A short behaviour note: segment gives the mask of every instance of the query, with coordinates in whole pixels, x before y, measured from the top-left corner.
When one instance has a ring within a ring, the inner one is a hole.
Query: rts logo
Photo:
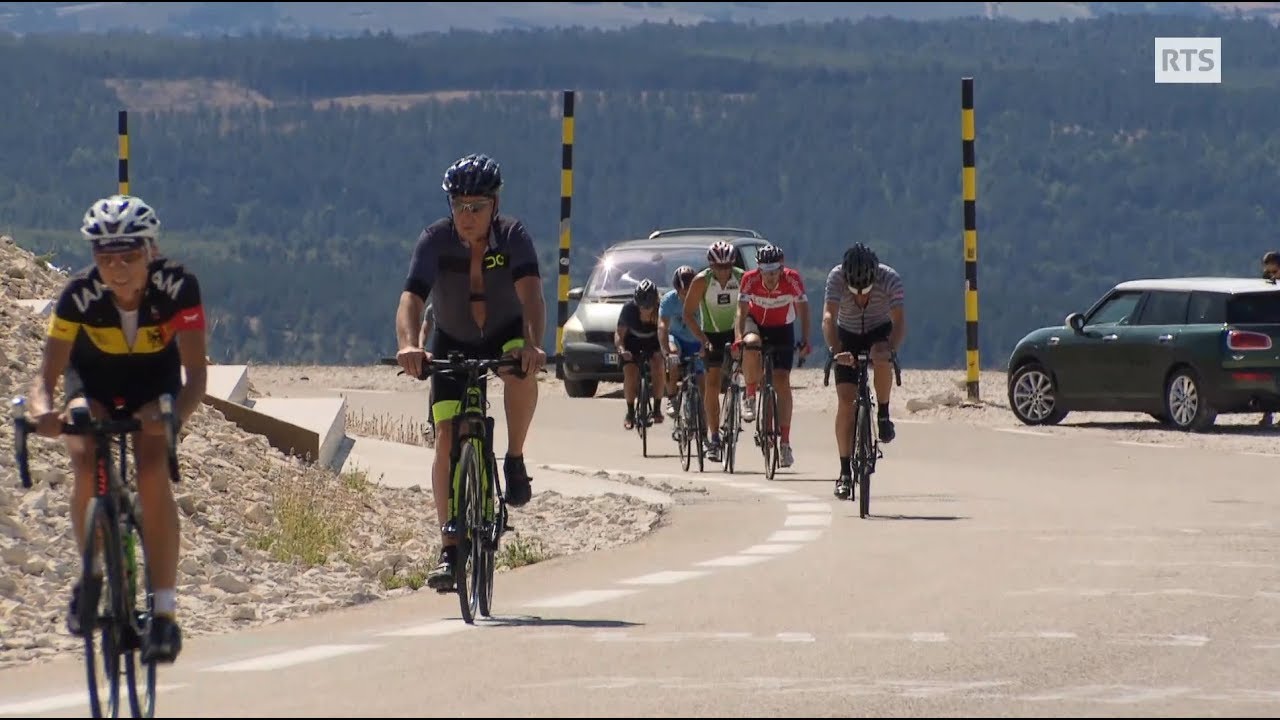
[[[1220,84],[1222,80],[1221,38],[1157,37],[1154,41],[1154,83],[1199,84]]]

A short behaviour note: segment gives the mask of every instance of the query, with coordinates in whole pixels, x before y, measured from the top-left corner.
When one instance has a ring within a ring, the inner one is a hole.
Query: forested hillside
[[[393,314],[414,237],[446,208],[439,186],[442,169],[458,155],[481,150],[499,157],[508,181],[502,209],[525,219],[542,249],[553,320],[560,179],[560,89],[579,89],[574,162],[573,278],[579,285],[602,246],[664,226],[722,224],[755,228],[782,245],[813,287],[854,240],[870,241],[906,278],[911,326],[903,362],[915,366],[961,366],[964,352],[960,161],[960,77],[976,76],[982,364],[998,367],[1022,333],[1084,307],[1117,280],[1140,276],[1255,272],[1262,252],[1280,243],[1280,75],[1280,32],[1261,22],[1124,15],[1075,24],[879,21],[802,27],[649,26],[618,32],[576,30],[322,40],[34,37],[0,40],[0,64],[14,69],[0,114],[0,228],[38,252],[53,250],[60,265],[86,262],[76,229],[87,202],[115,190],[116,110],[131,110],[133,190],[157,206],[165,226],[164,248],[199,271],[215,317],[211,351],[218,361],[365,362],[394,351]],[[1222,36],[1225,64],[1222,85],[1154,85],[1152,36]]]

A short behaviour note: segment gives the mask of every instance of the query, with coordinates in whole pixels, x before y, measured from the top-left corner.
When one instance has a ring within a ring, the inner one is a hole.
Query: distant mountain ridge
[[[135,2],[49,3],[0,3],[0,30],[18,34],[133,30],[187,36],[240,35],[262,32],[299,36],[315,34],[339,36],[387,32],[400,35],[456,29],[485,31],[575,26],[606,29],[626,27],[646,22],[685,24],[718,21],[765,24],[886,16],[911,20],[934,20],[978,16],[1031,20],[1086,19],[1109,13],[1137,13],[1196,15],[1239,15],[1274,20],[1280,16],[1280,2],[1235,3],[1169,2],[1129,3],[1057,2],[922,2],[910,3],[872,2],[844,3],[794,2],[673,3],[663,2],[498,2],[482,3],[436,2],[411,3],[299,2],[185,2],[165,3]]]

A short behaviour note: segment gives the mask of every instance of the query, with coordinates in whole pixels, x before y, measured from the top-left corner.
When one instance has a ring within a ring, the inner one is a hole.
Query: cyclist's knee
[[[873,344],[870,354],[872,362],[876,371],[888,370],[891,358],[891,352],[887,340]]]
[[[857,385],[852,383],[840,383],[836,385],[838,399],[840,403],[840,408],[848,407],[851,403],[855,402],[857,393]]]
[[[165,437],[139,434],[134,437],[139,489],[145,493],[169,490],[170,481],[168,463],[167,442]]]

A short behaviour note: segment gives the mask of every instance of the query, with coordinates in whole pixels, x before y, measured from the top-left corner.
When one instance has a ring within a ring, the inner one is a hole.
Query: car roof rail
[[[729,227],[687,227],[656,230],[649,235],[649,239],[656,239],[662,237],[689,235],[733,235],[764,239],[762,235],[755,230]]]

